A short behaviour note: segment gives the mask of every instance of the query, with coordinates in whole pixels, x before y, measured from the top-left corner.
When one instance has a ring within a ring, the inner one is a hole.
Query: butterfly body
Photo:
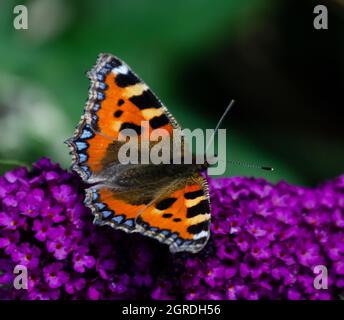
[[[181,163],[176,164],[172,161],[177,154],[170,150],[169,163],[154,164],[151,160],[143,164],[140,158],[138,163],[122,163],[119,154],[125,141],[120,138],[125,129],[131,129],[137,134],[139,142],[138,149],[142,149],[142,145],[150,134],[161,128],[174,141],[174,129],[180,129],[179,125],[167,109],[145,84],[136,76],[124,62],[109,54],[100,54],[96,64],[88,74],[91,81],[88,100],[85,107],[85,111],[73,137],[67,140],[73,159],[72,168],[77,171],[86,183],[93,184],[86,191],[85,204],[90,207],[95,217],[95,222],[100,225],[108,225],[127,232],[139,232],[169,245],[171,252],[187,251],[195,253],[202,249],[208,241],[210,222],[210,203],[206,179],[200,173],[208,167],[207,163],[197,164],[193,155],[189,164],[184,163],[184,153],[181,154]],[[148,141],[149,151],[156,144]],[[148,127],[142,127],[141,122],[146,122]]]

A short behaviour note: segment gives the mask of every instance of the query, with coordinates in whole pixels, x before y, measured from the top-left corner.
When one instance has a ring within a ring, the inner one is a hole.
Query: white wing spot
[[[127,66],[123,64],[123,65],[117,67],[113,69],[112,70],[113,73],[116,74],[127,74],[129,70]]]
[[[196,240],[204,237],[208,237],[208,233],[207,231],[203,231],[199,233],[194,236],[193,239]]]

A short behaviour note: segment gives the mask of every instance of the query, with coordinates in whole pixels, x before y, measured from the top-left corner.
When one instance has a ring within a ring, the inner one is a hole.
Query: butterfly
[[[121,60],[110,54],[100,54],[95,65],[87,74],[90,81],[89,95],[80,121],[73,136],[65,142],[70,146],[72,158],[72,167],[90,187],[87,188],[84,203],[92,210],[95,224],[106,225],[128,232],[138,232],[168,245],[172,253],[185,251],[195,253],[205,247],[210,235],[210,222],[211,216],[210,201],[207,181],[201,172],[207,165],[189,164],[124,164],[119,161],[119,151],[125,142],[119,138],[123,129],[133,129],[139,136],[143,137],[141,121],[148,121],[150,133],[158,129],[163,129],[172,137],[174,129],[181,129],[176,120],[148,86]]]

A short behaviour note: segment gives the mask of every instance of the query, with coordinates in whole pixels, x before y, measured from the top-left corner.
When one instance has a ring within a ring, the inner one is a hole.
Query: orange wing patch
[[[117,229],[123,230],[127,232],[131,232],[135,231],[136,227],[135,220],[139,211],[145,208],[145,205],[132,205],[120,200],[116,196],[116,192],[110,189],[106,188],[101,188],[99,189],[92,187],[87,190],[85,204],[90,207],[95,217],[95,222],[100,225],[109,225]]]
[[[103,168],[103,160],[106,156],[108,148],[113,141],[102,135],[98,133],[95,133],[93,129],[83,118],[75,132],[75,136],[65,142],[70,146],[73,163],[72,165],[72,169],[78,172],[85,181],[87,181],[93,176],[98,174]]]

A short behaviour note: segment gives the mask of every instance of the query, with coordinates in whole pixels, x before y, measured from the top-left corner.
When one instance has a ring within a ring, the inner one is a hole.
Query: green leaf
[[[25,167],[29,170],[30,170],[30,166],[24,162],[18,160],[4,159],[0,159],[0,175],[2,175],[6,172],[16,168],[19,167]]]

